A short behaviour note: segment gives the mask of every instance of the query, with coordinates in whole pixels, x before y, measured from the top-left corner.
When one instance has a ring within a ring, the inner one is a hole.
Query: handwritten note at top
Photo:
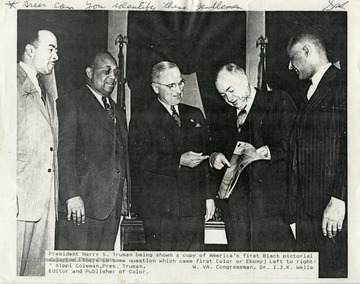
[[[332,11],[334,9],[341,9],[345,10],[345,6],[350,2],[348,1],[341,3],[335,3],[334,4],[335,0],[328,0],[328,5],[323,8],[323,11]]]
[[[193,10],[181,1],[181,5],[177,4],[176,1],[168,0],[161,1],[162,6],[158,7],[150,1],[142,1],[136,2],[131,0],[122,2],[118,2],[109,7],[108,7],[102,3],[92,2],[87,0],[84,7],[81,7],[85,10],[104,10],[109,9],[116,10],[141,10],[145,11],[164,10],[171,10],[188,11]],[[22,1],[9,0],[3,4],[10,9],[22,9],[27,8],[34,9],[43,8],[66,9],[74,9],[74,7],[65,4],[61,2],[57,2],[53,5],[43,2],[37,2],[28,0]],[[221,1],[214,1],[213,3],[205,4],[203,2],[199,2],[195,8],[195,11],[236,10],[243,10],[238,4],[229,5],[225,2]],[[331,11],[335,9],[345,10],[345,6],[351,1],[337,2],[337,0],[327,0],[326,5],[322,7],[322,11]],[[155,3],[159,5],[159,2]]]

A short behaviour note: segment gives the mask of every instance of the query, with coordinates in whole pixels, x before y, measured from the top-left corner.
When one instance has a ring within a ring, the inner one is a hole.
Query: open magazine
[[[249,164],[254,161],[261,160],[271,160],[270,152],[267,146],[264,146],[256,150],[255,147],[249,143],[238,141],[236,145],[232,156],[230,162],[231,166],[227,169],[225,173],[219,188],[218,194],[221,199],[225,199],[229,197],[233,191],[236,184],[241,173],[245,167]]]

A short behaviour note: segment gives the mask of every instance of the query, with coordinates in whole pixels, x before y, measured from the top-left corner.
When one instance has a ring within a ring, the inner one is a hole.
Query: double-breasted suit
[[[24,260],[18,267],[18,275],[45,275],[44,262],[26,262],[27,258],[43,259],[46,249],[50,250],[54,249],[56,209],[58,190],[58,167],[57,160],[58,138],[58,119],[53,94],[47,91],[45,105],[41,99],[41,96],[25,71],[19,64],[17,68],[17,196],[18,258]]]
[[[218,147],[217,151],[223,152],[229,161],[238,140],[252,144],[256,149],[266,145],[270,149],[271,161],[259,160],[248,165],[242,172],[231,196],[226,200],[219,202],[219,206],[223,208],[223,215],[230,250],[245,250],[272,251],[289,249],[291,233],[283,218],[287,188],[286,173],[286,166],[288,151],[288,141],[296,113],[294,104],[289,96],[282,92],[266,92],[256,91],[254,101],[244,123],[241,127],[241,133],[238,132],[236,122],[237,117],[236,109],[232,107],[233,115],[233,123],[214,135]]]
[[[58,99],[59,127],[59,172],[60,190],[59,194],[60,202],[59,211],[63,213],[60,215],[65,217],[67,210],[65,201],[80,195],[84,203],[86,220],[84,225],[76,226],[64,219],[60,217],[57,246],[58,249],[100,249],[107,250],[113,248],[121,214],[126,214],[127,208],[127,188],[130,184],[128,161],[128,142],[125,112],[109,98],[110,103],[116,117],[116,124],[111,118],[107,112],[92,93],[89,88],[85,86],[77,92],[68,95]],[[103,236],[94,236],[95,240],[89,240],[90,237],[86,231],[91,222],[101,221],[108,222],[109,216],[114,219],[110,228],[106,228]],[[83,240],[81,236],[86,236]]]
[[[139,214],[145,221],[163,218],[196,217],[201,221],[196,229],[201,233],[204,229],[203,224],[206,211],[205,203],[206,199],[213,199],[216,188],[209,183],[208,162],[204,161],[195,168],[180,166],[180,158],[183,153],[190,151],[206,154],[208,139],[207,128],[202,114],[199,109],[183,104],[178,104],[181,121],[181,129],[174,119],[159,101],[157,99],[133,118],[130,124],[130,152],[134,181],[137,180],[133,197],[133,202]],[[190,221],[187,225],[190,229],[192,225]],[[170,249],[182,249],[174,247],[169,246]]]
[[[306,90],[304,90],[303,101],[291,139],[291,151],[292,155],[291,172],[291,190],[289,194],[288,211],[292,222],[296,222],[297,230],[297,241],[299,250],[314,251],[319,251],[320,263],[320,276],[337,277],[346,275],[347,241],[347,228],[345,219],[343,232],[336,235],[335,242],[329,238],[323,237],[321,225],[323,213],[332,196],[346,202],[347,198],[347,112],[346,77],[344,73],[332,65],[324,74],[310,100],[306,100]]]

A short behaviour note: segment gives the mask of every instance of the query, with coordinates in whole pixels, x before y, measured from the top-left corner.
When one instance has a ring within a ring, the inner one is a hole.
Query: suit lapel
[[[168,137],[172,137],[173,141],[175,141],[177,147],[180,143],[181,133],[181,128],[179,128],[175,120],[174,119],[163,105],[162,105],[157,99],[155,103],[156,105],[155,109],[159,116],[159,123],[161,123],[163,131],[164,131],[164,135]],[[182,119],[181,114],[178,115],[180,115],[180,119]]]
[[[85,112],[89,114],[90,119],[94,120],[104,128],[112,134],[114,135],[114,126],[113,122],[109,119],[109,115],[106,110],[102,107],[96,98],[92,93],[87,87],[85,87],[84,92],[84,98],[85,99],[81,100],[81,103],[84,108]]]
[[[305,114],[310,112],[316,108],[317,108],[320,103],[325,99],[328,94],[329,83],[335,78],[336,74],[336,67],[332,65],[325,73],[319,83],[314,93],[311,98],[308,102],[306,107],[305,108]]]
[[[23,68],[19,65],[18,66],[18,72],[20,76],[23,80],[22,87],[24,93],[19,95],[25,96],[28,99],[32,101],[40,110],[44,116],[45,118],[49,123],[51,126],[52,122],[48,111],[48,109],[44,104],[41,99],[41,97],[36,88],[32,82]]]

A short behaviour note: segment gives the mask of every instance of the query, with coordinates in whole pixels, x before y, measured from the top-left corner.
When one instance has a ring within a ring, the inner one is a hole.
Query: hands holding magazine
[[[225,173],[219,188],[218,194],[221,199],[225,199],[230,196],[236,184],[241,173],[245,167],[249,164],[254,161],[261,160],[270,160],[271,158],[270,150],[267,146],[263,146],[257,149],[249,143],[238,141],[236,145],[232,156],[230,162],[228,161],[222,153],[213,153],[210,158],[210,163],[213,167],[217,169],[221,169],[225,165],[229,166]]]

